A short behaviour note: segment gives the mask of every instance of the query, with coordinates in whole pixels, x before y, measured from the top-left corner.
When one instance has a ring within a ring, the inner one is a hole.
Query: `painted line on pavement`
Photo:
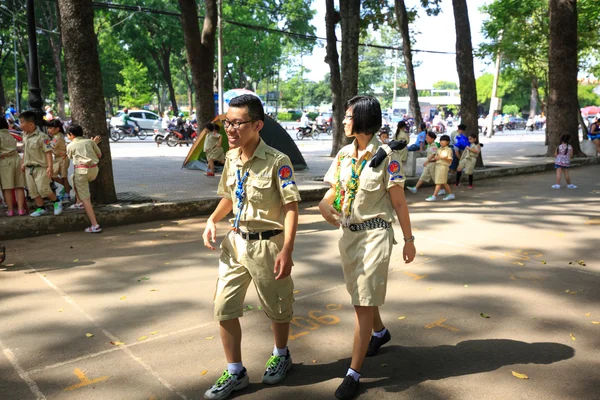
[[[74,300],[74,299],[54,284],[42,274],[29,264],[25,265],[36,273],[41,279],[45,281],[47,285],[57,292],[62,298],[74,307],[100,330],[101,330],[103,334],[113,342],[119,342],[120,340],[115,336],[104,328],[92,317],[79,306]],[[184,400],[187,400],[187,397],[178,391],[170,384],[166,381],[139,357],[134,354],[130,349],[124,346],[119,346],[118,349],[124,352],[158,380],[161,384]]]
[[[0,340],[0,346],[6,358],[7,358],[23,381],[27,384],[29,388],[36,398],[38,400],[46,400],[45,395],[41,391],[36,382],[30,377],[28,373],[23,370],[13,352],[8,348]]]

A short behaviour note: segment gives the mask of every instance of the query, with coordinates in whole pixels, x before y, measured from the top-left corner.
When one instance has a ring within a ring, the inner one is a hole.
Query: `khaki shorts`
[[[259,240],[247,241],[231,230],[226,236],[221,244],[221,253],[219,265],[219,273],[214,300],[215,307],[214,312],[215,318],[219,321],[224,321],[242,317],[246,292],[251,282],[253,282],[265,313],[273,322],[282,323],[290,322],[293,317],[292,305],[294,301],[293,294],[294,285],[291,276],[281,280],[275,280],[276,276],[273,271],[276,257],[283,246],[284,234],[280,234],[267,240]]]
[[[47,198],[53,193],[50,186],[52,180],[46,175],[47,169],[46,167],[27,167],[26,165],[25,169],[26,185],[28,190],[29,196],[33,199],[37,197]]]
[[[420,176],[419,180],[426,182],[430,182],[434,180],[435,172],[435,163],[430,162],[424,169],[421,176]]]
[[[95,180],[98,174],[98,167],[91,168],[76,168],[74,174],[72,175],[73,185],[76,191],[79,201],[85,200],[90,198],[89,182],[91,182]]]
[[[394,234],[392,229],[379,228],[365,231],[352,232],[348,229],[342,229],[342,234],[339,243],[340,256],[347,290],[351,297],[352,305],[357,306],[379,306],[384,304],[386,294],[389,264],[394,240]]]
[[[53,165],[53,174],[54,172],[53,178],[57,178],[59,175],[62,179],[68,177],[68,171],[70,163],[70,159],[65,157],[65,158],[57,157],[59,158],[55,158]]]
[[[3,190],[8,190],[16,188],[24,188],[26,184],[25,179],[25,174],[21,170],[21,158],[16,153],[14,156],[8,157],[0,160],[0,187]]]
[[[449,167],[448,165],[436,164],[435,173],[435,178],[434,180],[436,185],[447,184],[448,180],[448,175]]]
[[[463,172],[468,175],[472,175],[475,167],[476,161],[476,159],[466,159],[466,158],[460,160],[458,167],[461,168],[461,172]]]

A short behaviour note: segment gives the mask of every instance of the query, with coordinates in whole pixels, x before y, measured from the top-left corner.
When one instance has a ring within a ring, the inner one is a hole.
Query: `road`
[[[458,189],[456,202],[424,203],[430,189],[408,197],[418,254],[413,264],[402,264],[400,245],[394,248],[386,303],[381,312],[393,339],[377,357],[368,359],[363,369],[362,399],[525,399],[576,400],[597,398],[600,338],[600,318],[600,234],[597,210],[600,206],[600,183],[597,179],[597,165],[572,170],[577,190],[552,190],[553,172],[476,182],[476,190]],[[0,399],[122,400],[153,399],[199,399],[226,366],[212,312],[212,299],[217,271],[217,254],[202,247],[199,240],[206,219],[196,218],[111,228],[96,236],[71,233],[7,242],[8,260],[0,272]],[[284,383],[270,388],[259,383],[272,343],[266,317],[260,312],[254,289],[248,291],[246,314],[242,320],[244,361],[252,382],[249,388],[236,394],[235,399],[331,399],[349,364],[354,317],[344,285],[336,245],[338,233],[322,221],[315,204],[303,204],[294,256],[295,314],[289,343],[295,365]],[[218,225],[220,236],[229,229],[225,222]],[[511,371],[529,376],[528,381],[514,377]]]

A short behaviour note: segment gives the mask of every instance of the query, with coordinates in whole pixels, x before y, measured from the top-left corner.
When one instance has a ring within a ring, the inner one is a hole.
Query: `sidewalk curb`
[[[102,206],[95,209],[97,217],[103,228],[162,220],[186,218],[209,215],[215,208],[219,201],[218,197],[198,200],[157,203],[129,204],[118,204]],[[0,223],[0,240],[5,240],[22,238],[73,231],[81,231],[90,225],[84,211],[66,211],[60,216],[45,216],[36,218],[28,217],[21,217],[1,218]],[[514,167],[493,167],[489,169],[475,171],[474,176],[475,181],[502,177],[537,173],[555,169],[553,162],[543,162],[545,163]],[[303,202],[319,201],[327,191],[327,186],[318,188],[300,189]],[[572,167],[600,164],[600,157],[589,157],[581,159],[572,159]],[[415,185],[419,177],[408,177],[405,185]]]

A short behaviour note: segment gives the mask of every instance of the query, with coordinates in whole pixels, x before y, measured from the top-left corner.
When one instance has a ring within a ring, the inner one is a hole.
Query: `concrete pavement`
[[[456,202],[424,203],[430,189],[408,196],[418,255],[412,264],[401,263],[401,246],[394,247],[386,306],[381,309],[393,340],[363,366],[362,399],[594,399],[600,391],[598,378],[600,334],[600,300],[599,229],[600,183],[597,179],[597,165],[574,169],[572,175],[578,190],[551,190],[554,174],[550,172],[476,182],[476,190],[458,189]],[[155,222],[112,228],[100,235],[69,233],[6,242],[8,258],[0,274],[0,350],[0,399],[199,399],[226,366],[212,312],[212,299],[217,271],[217,254],[202,247],[200,240],[204,218]],[[322,221],[314,202],[302,205],[299,231],[294,254],[295,314],[290,340],[294,366],[284,383],[270,388],[259,383],[272,343],[268,321],[259,309],[254,289],[248,291],[246,314],[242,320],[244,361],[252,382],[249,388],[234,395],[238,399],[330,399],[348,367],[354,319],[338,261],[336,242],[338,233]],[[528,375],[529,380],[516,379],[511,371]],[[228,230],[226,222],[219,224],[219,236]]]

